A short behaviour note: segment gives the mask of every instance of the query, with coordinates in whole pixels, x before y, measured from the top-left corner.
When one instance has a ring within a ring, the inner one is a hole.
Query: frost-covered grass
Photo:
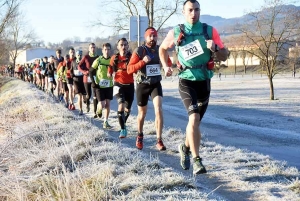
[[[128,143],[114,141],[113,134],[98,127],[87,116],[79,117],[69,111],[62,105],[54,102],[52,98],[28,84],[18,80],[7,81],[2,85],[0,99],[0,110],[2,114],[0,118],[0,200],[143,200],[222,200],[222,196],[226,197],[232,193],[247,195],[244,200],[300,200],[300,192],[299,171],[295,168],[289,167],[283,162],[275,161],[268,156],[218,144],[207,139],[204,132],[201,147],[201,154],[204,158],[204,163],[209,171],[198,179],[197,177],[192,177],[180,168],[177,160],[174,166],[174,158],[179,161],[177,146],[184,140],[184,131],[175,127],[165,127],[163,133],[167,150],[164,155],[154,154],[145,149],[141,151],[130,145],[130,140],[134,141],[136,125],[136,116],[132,115],[128,125],[129,130]],[[153,121],[145,121],[144,131],[145,135],[145,146],[155,142],[155,131]],[[111,121],[111,125],[116,126],[118,122],[112,120],[117,115],[112,110]],[[218,194],[223,186],[230,191],[220,191],[225,194]],[[214,186],[218,181],[220,185]]]
[[[2,113],[0,120],[1,136],[6,136],[1,140],[0,151],[0,199],[9,200],[196,200],[207,200],[205,193],[197,191],[193,180],[184,176],[161,162],[158,158],[128,147],[116,142],[111,142],[107,133],[94,125],[86,118],[79,118],[60,104],[54,102],[52,98],[28,84],[17,80],[11,80],[2,86],[0,100],[0,109]]]

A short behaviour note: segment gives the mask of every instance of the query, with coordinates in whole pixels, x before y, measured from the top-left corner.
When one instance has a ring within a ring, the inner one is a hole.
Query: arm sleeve
[[[115,55],[113,55],[110,60],[110,64],[108,68],[108,72],[109,74],[113,74],[113,72],[114,72],[112,67],[114,64]]]
[[[142,59],[141,61],[137,53],[135,52],[134,52],[131,57],[131,58],[127,67],[127,73],[130,74],[136,73],[136,72],[146,65],[146,64]]]
[[[90,68],[89,71],[89,77],[91,78],[92,82],[95,82],[94,77],[95,74],[96,76],[96,69],[92,68]]]
[[[84,74],[89,71],[86,70],[85,63],[86,57],[84,56],[81,60],[78,65],[78,70]]]
[[[218,45],[221,49],[224,48],[223,42],[222,41],[217,30],[213,27],[212,35],[212,39],[214,42],[214,43]]]
[[[99,65],[100,61],[100,60],[98,57],[93,63],[91,67],[94,69],[97,69]]]

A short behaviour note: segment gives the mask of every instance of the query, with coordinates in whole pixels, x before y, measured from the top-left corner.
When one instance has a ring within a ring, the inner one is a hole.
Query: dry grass
[[[225,186],[235,192],[239,192],[249,195],[249,200],[300,200],[300,194],[299,171],[295,168],[289,167],[283,162],[273,160],[268,156],[250,152],[232,147],[226,147],[216,143],[208,141],[203,133],[204,139],[201,145],[201,153],[204,157],[204,163],[210,171],[204,178],[206,183],[220,181],[224,183],[206,191],[198,186],[202,181],[182,174],[174,167],[170,167],[173,159],[164,158],[164,164],[159,158],[144,151],[139,151],[124,144],[111,141],[109,133],[91,124],[89,119],[78,117],[59,104],[54,102],[50,97],[27,84],[17,80],[12,80],[2,86],[0,100],[0,110],[2,114],[0,118],[0,125],[2,140],[0,146],[0,200],[157,200],[223,200],[213,194]],[[184,132],[177,128],[165,128],[163,132],[168,144],[167,154],[173,157],[178,155],[177,146],[184,138]],[[153,141],[153,122],[146,121],[144,131],[149,135],[145,136],[145,140]],[[136,117],[132,117],[131,123],[136,121]],[[129,126],[134,127],[134,122]]]
[[[107,141],[108,136],[106,132],[93,125],[86,119],[77,117],[73,113],[68,111],[60,104],[56,103],[45,94],[27,84],[17,80],[13,80],[2,86],[0,110],[3,112],[0,118],[0,127],[2,131],[1,136],[10,136],[4,138],[0,146],[0,195],[2,200],[195,200],[207,200],[204,194],[192,188],[194,181],[189,179],[167,167],[156,157],[146,155],[132,148],[125,147],[121,144]]]

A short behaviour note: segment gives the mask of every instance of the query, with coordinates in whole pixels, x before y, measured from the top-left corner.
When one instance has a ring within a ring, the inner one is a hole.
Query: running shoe
[[[125,129],[121,129],[120,133],[119,138],[126,138],[127,136],[127,132],[126,127]]]
[[[67,103],[65,103],[65,107],[68,108],[69,108],[69,104]]]
[[[105,121],[103,124],[103,128],[108,129],[112,128],[113,127],[109,125],[108,122],[109,121]]]
[[[83,115],[83,111],[81,110],[80,109],[79,115]]]
[[[137,136],[136,139],[136,147],[140,150],[144,149],[143,148],[143,137],[141,136]]]
[[[156,146],[158,150],[163,151],[161,150],[166,150],[166,148],[163,143],[162,140],[158,140]]]
[[[203,174],[207,172],[206,169],[202,163],[202,159],[200,157],[196,157],[198,158],[194,159],[193,168],[193,174]]]
[[[180,163],[181,167],[185,170],[188,170],[190,167],[190,151],[187,152],[187,154],[184,150],[184,146],[185,146],[184,144],[180,144],[178,148],[179,149],[180,157]]]
[[[95,112],[94,117],[95,118],[99,117],[98,116]]]
[[[101,118],[102,116],[102,109],[99,109],[97,112],[98,117]]]
[[[71,110],[75,110],[76,109],[74,104],[71,104]]]

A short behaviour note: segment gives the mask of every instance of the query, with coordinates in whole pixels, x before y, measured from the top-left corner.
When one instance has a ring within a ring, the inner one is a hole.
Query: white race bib
[[[74,75],[77,76],[82,76],[83,75],[82,72],[81,72],[78,70],[74,70]]]
[[[36,70],[33,70],[34,75],[36,72]]]
[[[90,83],[93,81],[91,79],[88,75],[88,79],[87,82]]]
[[[48,77],[48,81],[51,82],[53,82],[53,77]]]
[[[152,65],[146,65],[146,75],[149,76],[154,76],[161,75],[160,69],[160,65],[158,64],[154,64]]]
[[[105,79],[101,79],[99,83],[100,86],[103,87],[109,87],[110,85],[110,80]]]
[[[119,92],[120,87],[116,86],[114,86],[113,89],[113,96],[117,95]]]
[[[41,73],[43,76],[45,74],[45,70],[42,70]]]
[[[204,52],[200,44],[199,40],[196,40],[192,42],[179,48],[183,57],[185,60],[189,60],[204,53]]]

